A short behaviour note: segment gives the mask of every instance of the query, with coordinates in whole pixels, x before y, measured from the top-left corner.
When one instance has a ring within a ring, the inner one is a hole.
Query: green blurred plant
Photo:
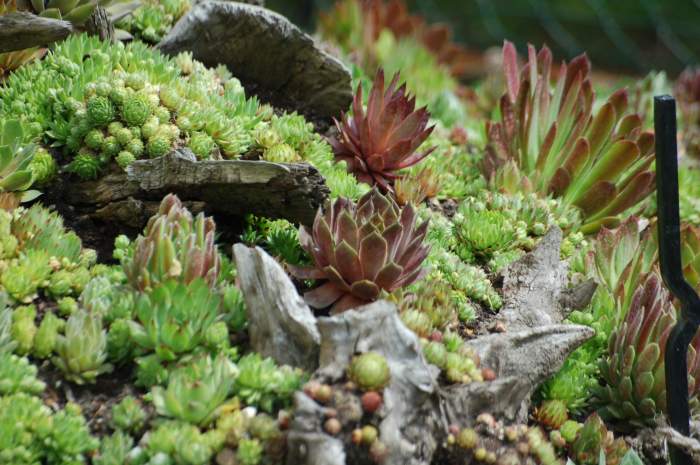
[[[149,352],[154,352],[161,361],[174,361],[181,355],[191,352],[204,342],[207,330],[216,320],[221,302],[221,298],[212,292],[204,280],[198,278],[188,284],[179,283],[175,281],[166,281],[148,293],[141,294],[138,298],[134,312],[135,320],[128,322],[133,340],[138,346]]]
[[[217,281],[220,268],[220,258],[215,242],[215,224],[212,218],[199,214],[195,219],[175,195],[170,194],[163,199],[157,214],[150,218],[143,234],[137,238],[129,250],[123,243],[127,240],[121,240],[116,244],[121,254],[119,258],[131,286],[140,291],[151,289],[159,284],[168,280],[176,280],[186,284],[200,278],[212,287]]]
[[[202,357],[183,367],[178,368],[169,376],[167,388],[157,386],[152,388],[151,393],[152,400],[158,414],[201,426],[205,426],[212,422],[219,414],[219,409],[231,392],[237,374],[235,365],[224,356],[220,355],[213,360],[209,357]]]
[[[112,371],[113,366],[105,362],[107,358],[107,334],[102,325],[102,318],[98,315],[93,315],[83,310],[79,310],[68,318],[65,327],[65,335],[58,335],[55,346],[56,356],[52,358],[52,362],[61,370],[66,378],[78,384],[93,383],[100,374]]]
[[[233,391],[245,404],[257,406],[267,412],[272,412],[276,409],[288,405],[294,392],[300,389],[303,381],[303,376],[300,370],[285,365],[278,367],[271,358],[262,358],[258,353],[251,353],[241,358],[237,364],[239,373],[235,380]]]

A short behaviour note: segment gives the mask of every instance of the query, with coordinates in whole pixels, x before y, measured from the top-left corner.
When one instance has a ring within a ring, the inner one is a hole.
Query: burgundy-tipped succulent
[[[379,298],[382,291],[391,292],[414,282],[423,276],[426,271],[422,266],[430,248],[423,243],[427,230],[428,222],[416,226],[417,214],[412,204],[401,209],[390,196],[383,195],[376,189],[372,189],[359,200],[357,204],[343,198],[338,199],[323,212],[318,211],[311,233],[303,225],[300,230],[300,241],[303,248],[312,256],[315,267],[305,268],[290,267],[292,274],[301,279],[326,279],[325,284],[304,294],[306,300],[313,308],[324,308],[332,305],[331,312],[338,313],[374,301]]]
[[[620,214],[636,206],[653,191],[655,177],[652,169],[654,146],[653,132],[644,130],[641,116],[628,112],[627,92],[623,89],[613,93],[597,112],[593,114],[594,95],[589,77],[590,63],[585,55],[580,55],[567,64],[562,62],[557,74],[552,66],[552,53],[544,46],[538,53],[530,44],[527,64],[519,72],[514,45],[506,41],[503,51],[506,91],[500,101],[501,120],[487,124],[488,144],[482,167],[484,173],[496,187],[506,191],[526,190],[561,198],[564,203],[577,206],[582,210],[584,219],[582,230],[587,233],[595,232],[602,226],[618,225]]]
[[[601,373],[606,385],[597,392],[602,408],[599,412],[607,419],[625,421],[638,426],[653,424],[655,417],[666,412],[666,393],[664,356],[667,340],[676,320],[676,311],[668,293],[662,286],[661,280],[656,272],[651,272],[637,289],[632,298],[624,320],[610,336],[607,359],[601,364]],[[693,412],[698,413],[700,388],[700,333],[693,340],[688,351],[688,365],[689,391]]]
[[[162,200],[158,213],[150,218],[143,234],[135,240],[133,254],[123,257],[122,262],[130,284],[140,290],[154,287],[159,283],[172,279],[185,283],[189,283],[198,278],[203,278],[211,287],[216,283],[220,269],[220,258],[215,242],[215,224],[212,218],[206,217],[201,213],[194,218],[175,195],[169,194]]]
[[[383,71],[379,69],[370,92],[366,113],[363,108],[363,97],[361,84],[357,89],[352,108],[353,112],[352,116],[344,114],[341,121],[334,121],[338,130],[338,135],[330,140],[336,159],[346,161],[349,172],[353,173],[359,181],[379,186],[383,192],[393,191],[393,181],[401,176],[399,170],[415,165],[430,154],[434,147],[421,152],[416,151],[431,133],[434,127],[428,127],[429,113],[426,108],[415,109],[415,98],[408,96],[405,84],[398,86],[400,74],[396,74],[386,89]]]

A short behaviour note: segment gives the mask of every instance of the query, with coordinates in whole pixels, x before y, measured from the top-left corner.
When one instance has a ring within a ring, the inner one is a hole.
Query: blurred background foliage
[[[406,0],[412,11],[426,17],[429,22],[444,22],[450,24],[458,41],[472,48],[483,49],[492,46],[500,46],[506,37],[521,48],[529,41],[535,45],[548,44],[559,58],[570,58],[586,50],[598,69],[637,74],[642,74],[652,69],[664,69],[673,76],[679,73],[685,66],[697,64],[700,52],[700,0]],[[335,0],[267,0],[267,6],[287,16],[308,31],[314,31],[317,12],[329,9]]]

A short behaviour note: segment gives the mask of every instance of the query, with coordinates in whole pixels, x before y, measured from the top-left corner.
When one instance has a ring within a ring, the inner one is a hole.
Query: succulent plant
[[[348,369],[348,375],[351,380],[357,384],[360,389],[367,391],[379,391],[388,385],[391,379],[390,369],[386,360],[382,355],[375,352],[367,352],[353,358]]]
[[[220,407],[230,394],[236,375],[236,368],[224,355],[219,355],[214,361],[209,357],[204,357],[176,370],[169,376],[167,388],[156,386],[151,389],[152,400],[157,412],[161,415],[201,426],[207,425],[218,416]]]
[[[381,0],[360,1],[356,0],[346,0],[335,3],[332,11],[321,14],[319,20],[320,30],[325,37],[333,39],[349,50],[371,55],[371,45],[380,39],[382,32],[389,31],[397,38],[413,38],[434,55],[437,62],[448,69],[453,76],[459,77],[470,71],[475,59],[467,50],[452,41],[450,29],[442,24],[427,24],[421,16],[410,14],[407,6],[403,0],[392,0],[388,2]],[[366,66],[372,63],[371,57],[365,56],[363,62]]]
[[[528,64],[519,72],[517,67],[515,47],[506,41],[502,50],[507,89],[500,102],[501,122],[489,122],[487,129],[489,142],[482,168],[484,173],[496,187],[511,192],[521,189],[561,198],[564,203],[580,208],[583,214],[583,232],[596,232],[603,225],[615,225],[619,220],[619,215],[640,203],[654,189],[654,174],[650,167],[653,161],[654,143],[653,133],[643,130],[640,115],[626,112],[628,104],[626,90],[614,92],[594,116],[592,110],[594,95],[588,75],[590,67],[587,57],[582,55],[562,65],[554,89],[549,84],[553,74],[551,52],[545,46],[538,54],[532,45],[528,47]]]
[[[258,353],[251,353],[241,358],[237,364],[239,373],[235,380],[233,391],[245,404],[257,406],[267,412],[273,412],[275,408],[279,408],[289,404],[294,393],[301,388],[303,378],[300,370],[285,365],[278,367],[271,358],[262,358]]]
[[[85,153],[80,153],[67,165],[67,170],[72,173],[85,180],[96,180],[99,176],[102,165],[101,161],[93,154]]]
[[[422,243],[428,228],[427,221],[416,227],[416,212],[412,205],[401,208],[389,197],[374,189],[362,197],[356,205],[346,199],[340,198],[327,208],[325,214],[319,211],[316,216],[311,234],[304,226],[300,230],[300,241],[302,246],[313,258],[315,268],[292,267],[292,273],[300,278],[327,279],[325,284],[305,294],[306,301],[315,308],[323,308],[333,304],[331,311],[337,313],[376,300],[382,291],[392,292],[421,278],[426,271],[421,265],[430,248]]]
[[[261,463],[264,449],[262,443],[257,439],[248,439],[244,438],[239,442],[236,454],[237,462],[243,465],[257,465]]]
[[[577,465],[598,465],[601,452],[606,456],[606,465],[619,465],[629,449],[624,440],[620,438],[614,439],[612,432],[609,432],[602,420],[598,415],[594,413],[588,417],[578,432],[576,438],[571,445],[569,449],[569,455],[575,460]]]
[[[656,416],[666,412],[666,392],[664,362],[664,355],[667,339],[676,320],[676,311],[657,274],[652,271],[634,293],[623,322],[610,336],[607,358],[601,363],[601,374],[606,384],[598,393],[601,406],[600,414],[605,418],[620,420],[636,425],[652,424]],[[697,393],[700,388],[700,358],[696,355],[700,348],[700,336],[695,336],[688,351],[689,394],[693,403],[693,409],[697,409]]]
[[[454,232],[459,245],[456,250],[461,259],[467,262],[473,261],[473,257],[477,257],[483,260],[491,258],[495,254],[506,250],[515,243],[518,231],[512,221],[501,212],[487,209],[479,210],[466,203],[464,207],[459,209],[459,216],[454,219]]]
[[[132,34],[137,38],[144,41],[155,44],[163,38],[178,19],[188,11],[191,6],[191,0],[175,0],[162,2],[158,1],[149,1],[141,2],[138,7],[132,14],[120,20],[117,25]],[[184,75],[190,73],[184,73],[184,67],[182,65]],[[181,57],[179,62],[184,61]]]
[[[0,459],[3,463],[14,464],[42,463],[63,464],[83,463],[88,453],[97,448],[99,442],[90,434],[85,421],[76,405],[70,403],[63,409],[54,414],[48,407],[43,404],[40,398],[23,393],[16,393],[8,396],[0,396]]]
[[[147,415],[139,401],[131,396],[126,396],[118,403],[112,407],[111,425],[115,429],[129,433],[138,433],[144,426]]]
[[[130,284],[138,290],[145,290],[171,278],[187,283],[201,277],[211,286],[217,281],[220,265],[219,253],[214,242],[215,225],[213,220],[201,214],[194,218],[177,197],[171,194],[165,197],[161,203],[158,213],[150,219],[142,235],[135,240],[132,254],[124,256],[121,262]]]
[[[13,219],[13,215],[4,210],[0,210],[0,259],[9,259],[15,256],[17,252],[19,243],[17,238],[11,233],[11,226]]]
[[[689,224],[684,224],[681,228],[681,256],[684,275],[690,284],[697,289],[700,288],[700,228]]]
[[[133,440],[130,436],[122,431],[117,431],[111,435],[103,437],[101,441],[99,453],[93,457],[92,462],[96,465],[122,465],[128,462],[128,455],[134,445]]]
[[[198,159],[207,159],[216,147],[216,143],[212,137],[205,133],[197,131],[193,132],[187,145],[192,151]]]
[[[42,257],[47,253],[42,251],[51,251],[51,256],[62,262],[62,266],[80,263],[83,250],[80,239],[74,232],[66,230],[61,216],[56,212],[48,209],[40,204],[36,204],[15,216],[12,223],[11,232],[18,239],[20,247],[24,250],[37,249]],[[45,271],[40,274],[40,280],[46,279],[48,274],[44,275]]]
[[[26,357],[21,357],[8,353],[0,353],[0,395],[3,396],[20,392],[31,394],[40,394],[44,389],[46,384],[37,378],[37,367],[29,362]]]
[[[394,185],[395,197],[398,204],[403,206],[409,203],[417,205],[428,199],[434,198],[440,192],[440,175],[429,167],[424,167],[415,172],[397,180]]]
[[[7,306],[7,297],[5,293],[0,293],[0,354],[13,352],[18,343],[13,340],[13,310]]]
[[[62,371],[67,379],[77,384],[94,383],[97,376],[103,373],[110,372],[113,368],[112,364],[105,363],[107,356],[107,335],[102,325],[102,318],[98,315],[93,315],[83,310],[79,310],[68,318],[65,327],[65,335],[58,335],[55,347],[56,356],[52,358],[53,363]]]
[[[682,141],[685,154],[693,158],[700,158],[700,68],[686,68],[680,75],[676,81],[674,92],[679,107],[682,125]]]
[[[617,228],[613,230],[605,228],[601,229],[597,236],[592,249],[586,256],[586,268],[594,272],[596,279],[606,287],[608,291],[622,299],[622,306],[626,306],[645,275],[651,271],[655,264],[658,256],[656,242],[651,235],[653,227],[641,234],[639,224],[639,218],[632,216]],[[687,251],[692,249],[692,242],[689,242],[685,251],[686,263],[690,262],[690,257],[686,255]]]
[[[97,5],[97,2],[93,0],[81,0],[70,2],[51,1],[47,3],[29,0],[17,0],[17,5],[20,10],[27,10],[35,12],[39,16],[55,19],[60,19],[71,22],[76,26],[81,26],[90,17]]]
[[[25,134],[20,122],[16,120],[0,120],[0,207],[11,210],[17,206],[21,201],[27,201],[36,197],[39,192],[26,190],[34,183],[34,176],[30,166],[35,153],[35,146],[31,144],[24,145]]]
[[[546,400],[537,409],[535,415],[538,422],[543,425],[551,429],[559,429],[568,419],[568,411],[565,403],[559,400]]]
[[[28,354],[32,349],[37,329],[34,321],[36,317],[36,307],[32,305],[16,307],[12,313],[12,324],[10,332],[15,345],[16,352],[20,354]]]
[[[283,143],[278,143],[265,150],[263,154],[263,158],[268,161],[279,163],[293,163],[300,162],[301,159],[294,149],[289,144]]]
[[[433,128],[427,128],[429,114],[425,108],[415,109],[415,99],[406,96],[405,84],[397,88],[400,76],[396,74],[385,90],[384,73],[380,69],[376,76],[369,97],[366,114],[362,107],[362,86],[358,87],[353,104],[353,116],[344,115],[340,122],[336,120],[336,126],[339,133],[337,138],[330,139],[336,159],[347,163],[348,171],[354,174],[359,181],[372,185],[376,185],[384,191],[393,191],[392,182],[400,177],[399,170],[415,165],[430,154],[434,149],[416,152],[419,147],[431,133]]]
[[[43,318],[36,333],[33,348],[33,355],[39,358],[46,358],[50,356],[53,351],[60,332],[65,327],[65,321],[52,313],[46,313]]]
[[[216,320],[221,302],[220,297],[211,292],[207,284],[200,278],[186,284],[172,280],[161,284],[149,293],[141,294],[136,302],[134,313],[136,321],[129,321],[132,340],[142,349],[154,352],[161,361],[173,361],[181,354],[189,353],[205,340],[207,330]]]
[[[214,429],[204,434],[196,427],[187,423],[174,421],[167,421],[162,423],[150,432],[145,448],[154,463],[168,463],[173,462],[177,464],[203,464],[210,463],[215,453],[215,447],[220,440],[220,432]]]

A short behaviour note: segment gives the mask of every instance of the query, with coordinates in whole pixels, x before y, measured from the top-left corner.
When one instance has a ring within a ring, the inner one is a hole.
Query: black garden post
[[[679,208],[676,116],[675,101],[671,96],[656,96],[654,100],[655,134],[656,140],[656,176],[657,196],[659,255],[662,276],[665,284],[681,303],[680,316],[667,341],[665,360],[666,388],[668,413],[671,426],[683,435],[689,435],[690,412],[689,407],[687,365],[687,355],[688,347],[700,324],[700,298],[693,288],[684,278],[682,272],[680,241],[680,221]],[[692,459],[687,453],[672,447],[670,451],[672,465],[692,465]]]

